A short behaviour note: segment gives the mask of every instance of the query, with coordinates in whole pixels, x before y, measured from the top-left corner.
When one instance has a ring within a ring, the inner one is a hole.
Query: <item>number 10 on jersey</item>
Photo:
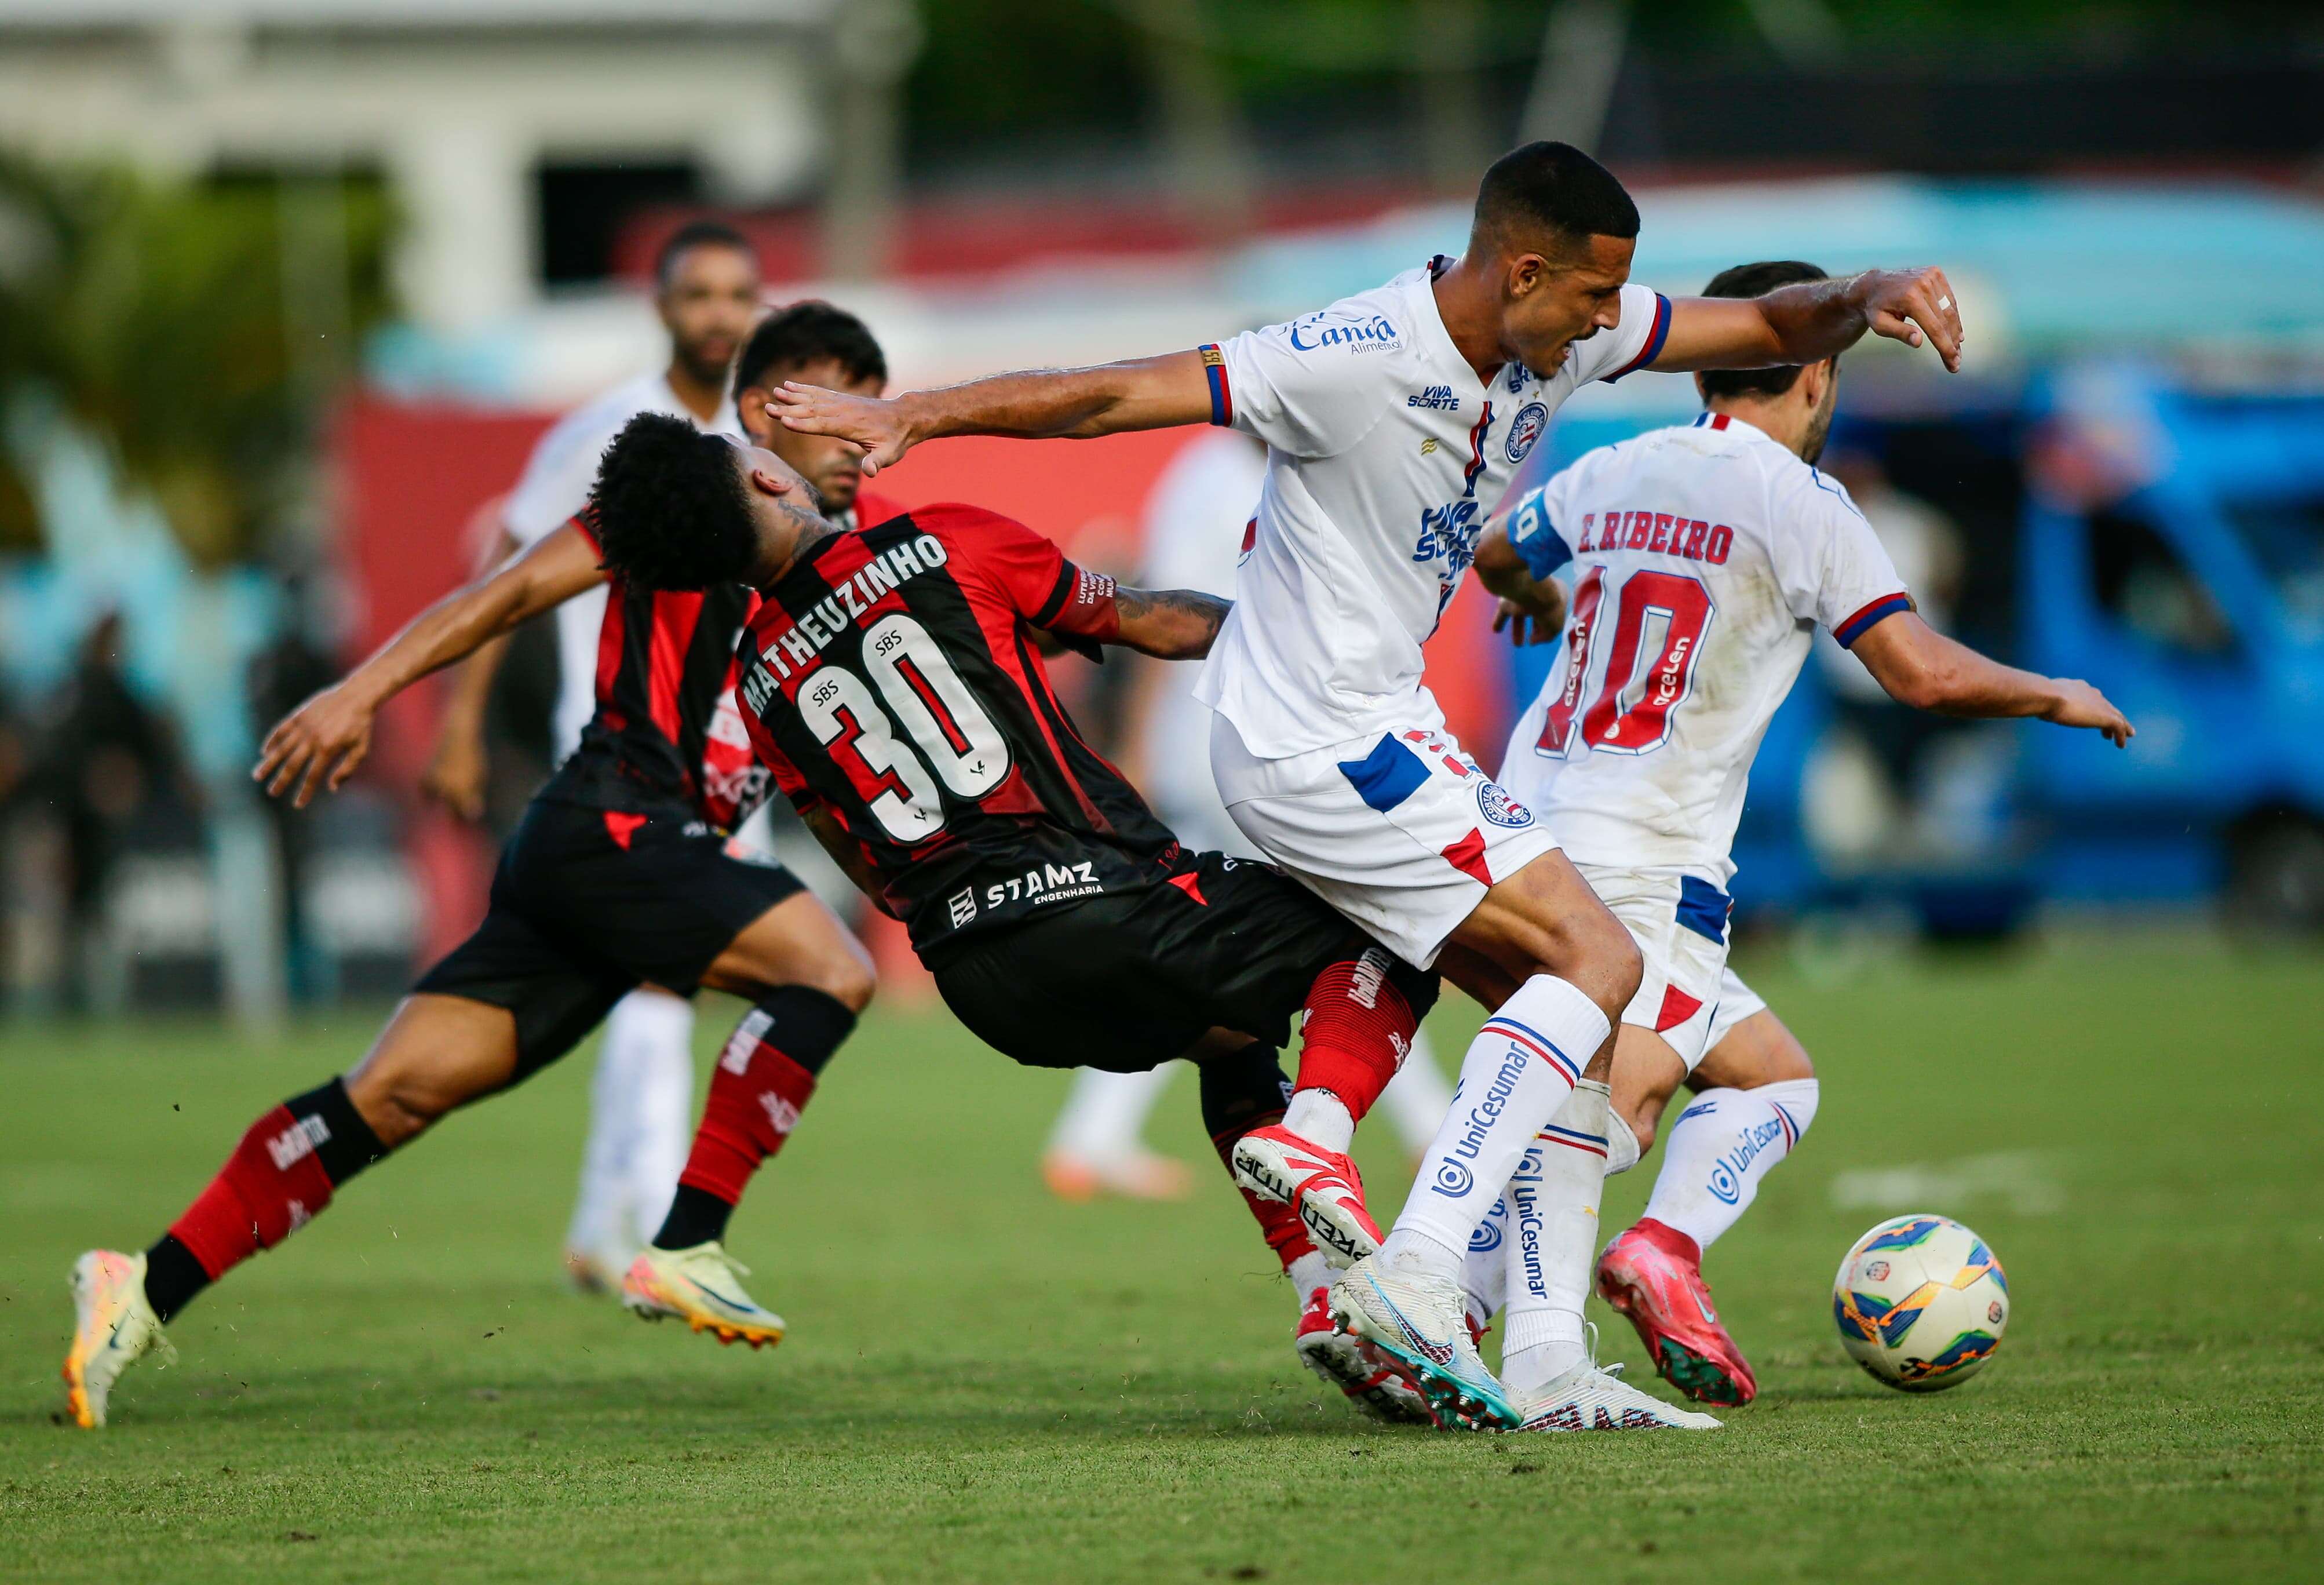
[[[1539,752],[1566,758],[1578,726],[1582,742],[1595,751],[1635,755],[1651,752],[1669,740],[1672,714],[1691,694],[1694,672],[1715,606],[1699,577],[1652,569],[1636,569],[1609,592],[1605,565],[1591,566],[1575,586],[1567,632],[1564,672],[1536,745]],[[1594,669],[1603,678],[1586,708],[1582,702]],[[1611,627],[1611,640],[1600,643],[1600,630]]]

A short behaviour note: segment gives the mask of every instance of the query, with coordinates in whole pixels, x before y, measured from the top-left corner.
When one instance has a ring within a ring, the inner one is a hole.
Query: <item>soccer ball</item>
[[[2006,1322],[2010,1304],[2006,1274],[1985,1243],[1972,1230],[1943,1216],[1914,1213],[1882,1221],[1859,1239],[1844,1258],[1834,1281],[1834,1320],[1845,1350],[1869,1374],[1889,1386],[1909,1392],[1932,1392],[1955,1387],[1978,1371],[1997,1346]]]

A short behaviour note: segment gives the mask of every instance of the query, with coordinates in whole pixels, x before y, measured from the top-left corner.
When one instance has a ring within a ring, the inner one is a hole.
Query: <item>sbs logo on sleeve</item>
[[[1478,788],[1476,797],[1481,814],[1486,820],[1503,828],[1521,829],[1535,824],[1535,815],[1496,782],[1484,779]]]
[[[1506,455],[1511,465],[1520,463],[1531,451],[1547,427],[1549,413],[1545,404],[1537,401],[1526,404],[1515,414],[1505,442]]]

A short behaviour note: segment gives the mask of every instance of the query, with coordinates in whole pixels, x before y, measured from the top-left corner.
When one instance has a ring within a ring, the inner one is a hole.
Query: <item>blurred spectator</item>
[[[253,657],[247,676],[254,742],[262,742],[271,728],[306,699],[337,680],[338,667],[328,645],[317,634],[317,618],[305,580],[294,575],[285,579],[284,596],[290,617],[274,640]],[[300,809],[288,797],[260,800],[275,842],[282,935],[291,997],[304,1002],[327,996],[334,983],[306,908],[319,815],[316,808]]]
[[[167,719],[143,703],[127,682],[123,662],[123,616],[116,611],[101,615],[84,636],[74,669],[57,698],[29,779],[28,793],[57,825],[63,841],[66,961],[75,1005],[88,1004],[95,954],[101,945],[107,883],[124,853],[134,844],[197,840],[202,799]]]

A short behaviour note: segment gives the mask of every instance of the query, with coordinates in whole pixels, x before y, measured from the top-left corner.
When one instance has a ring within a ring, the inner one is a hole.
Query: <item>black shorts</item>
[[[1268,864],[1213,852],[1185,855],[1177,873],[1191,885],[1159,883],[1097,898],[973,938],[930,966],[945,1002],[968,1028],[994,1048],[1027,1065],[1142,1072],[1183,1055],[1213,1027],[1233,1028],[1280,1047],[1321,971],[1373,945],[1362,933],[1300,885]]]
[[[780,864],[738,856],[726,840],[700,821],[676,815],[646,818],[536,798],[503,850],[493,883],[488,914],[474,934],[420,978],[415,991],[465,998],[511,1010],[517,1021],[520,1078],[528,1076],[576,1045],[629,991],[643,981],[690,995],[706,970],[741,932],[771,908],[801,891],[803,883]]]

